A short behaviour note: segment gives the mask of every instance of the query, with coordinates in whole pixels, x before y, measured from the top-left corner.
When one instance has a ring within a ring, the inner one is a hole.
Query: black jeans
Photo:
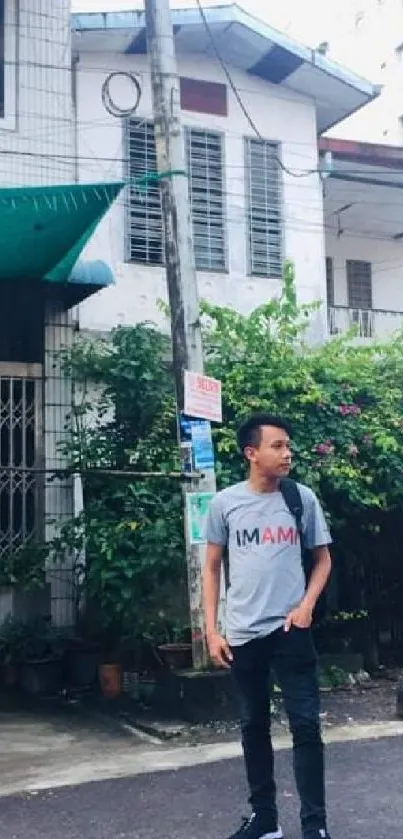
[[[270,677],[273,669],[281,689],[293,739],[294,772],[301,803],[301,820],[303,832],[326,828],[324,780],[324,758],[320,727],[320,702],[318,678],[317,657],[310,630],[292,627],[288,634],[282,628],[266,637],[253,640],[245,645],[232,648],[233,658],[232,672],[239,692],[241,705],[242,739],[246,769],[250,790],[250,800],[253,810],[262,815],[269,824],[277,825],[276,787],[274,780],[273,752],[270,735]]]

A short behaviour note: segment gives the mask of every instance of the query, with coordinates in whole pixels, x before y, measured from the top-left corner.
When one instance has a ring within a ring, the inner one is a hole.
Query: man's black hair
[[[253,447],[257,448],[260,444],[261,440],[262,427],[269,426],[285,431],[290,438],[292,435],[292,429],[290,423],[281,417],[263,412],[251,414],[241,425],[238,430],[237,438],[239,447],[243,454],[247,447]]]

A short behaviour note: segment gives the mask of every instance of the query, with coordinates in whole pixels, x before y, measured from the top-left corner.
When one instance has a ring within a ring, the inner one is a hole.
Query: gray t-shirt
[[[229,643],[234,646],[242,645],[254,638],[265,636],[282,626],[288,613],[301,602],[305,591],[305,577],[301,556],[300,542],[295,520],[288,508],[280,491],[269,493],[258,493],[251,490],[245,481],[232,486],[218,493],[211,503],[207,526],[207,541],[225,547],[228,553],[229,577],[226,612],[226,633]],[[305,547],[309,549],[330,544],[331,539],[328,527],[318,499],[308,487],[298,484],[303,505],[303,526]]]

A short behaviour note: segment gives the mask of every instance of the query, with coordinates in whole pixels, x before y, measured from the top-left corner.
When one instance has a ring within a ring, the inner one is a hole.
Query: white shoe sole
[[[283,833],[280,827],[276,832],[268,833],[263,835],[260,839],[283,839]]]

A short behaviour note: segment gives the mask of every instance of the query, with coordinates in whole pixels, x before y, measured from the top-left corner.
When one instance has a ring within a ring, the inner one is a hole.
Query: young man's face
[[[291,457],[290,439],[288,435],[284,430],[276,428],[272,426],[262,426],[260,444],[256,447],[246,447],[245,454],[252,467],[252,464],[262,476],[270,478],[278,478],[285,477],[289,473],[291,466]]]

